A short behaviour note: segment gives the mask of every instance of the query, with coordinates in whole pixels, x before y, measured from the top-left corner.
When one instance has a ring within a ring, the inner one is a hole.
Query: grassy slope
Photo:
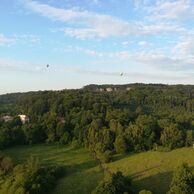
[[[56,194],[71,194],[69,193],[76,194],[84,194],[88,193],[96,187],[99,179],[101,179],[103,175],[99,172],[98,168],[94,169],[92,168],[96,166],[96,162],[92,158],[88,151],[84,148],[78,149],[73,149],[70,147],[65,146],[49,145],[35,145],[31,146],[20,146],[3,151],[7,155],[11,156],[16,164],[24,162],[28,158],[32,155],[39,157],[41,161],[45,163],[56,164],[62,164],[67,166],[67,176],[59,180],[56,189],[51,193]]]
[[[58,184],[56,188],[53,192],[53,194],[86,194],[90,193],[97,184],[102,178],[102,174],[89,154],[85,149],[78,149],[76,150],[69,147],[61,147],[53,145],[52,146],[38,145],[33,146],[23,146],[10,149],[5,151],[5,153],[13,157],[16,163],[22,162],[31,155],[35,155],[39,157],[43,162],[50,163],[60,163],[64,164],[68,166],[68,175],[58,181]],[[182,162],[188,162],[192,166],[194,166],[194,149],[190,148],[181,148],[183,149],[178,149],[171,152],[157,152],[151,151],[132,155],[120,156],[115,157],[115,161],[107,165],[112,171],[121,170],[126,175],[131,175],[134,179],[133,184],[136,191],[138,191],[143,188],[151,190],[157,194],[164,194],[168,189],[169,184],[171,180],[172,172],[177,165]]]
[[[194,166],[194,149],[190,148],[183,148],[179,149],[169,152],[157,152],[151,151],[134,155],[128,156],[122,159],[115,161],[108,166],[113,170],[121,170],[125,175],[129,175],[134,178],[133,184],[137,192],[143,188],[153,191],[156,194],[163,194],[167,192],[169,188],[169,185],[171,181],[173,171],[180,163],[185,162],[189,163],[190,166]]]

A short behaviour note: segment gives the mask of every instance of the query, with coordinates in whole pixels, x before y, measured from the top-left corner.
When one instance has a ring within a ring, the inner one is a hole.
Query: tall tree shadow
[[[171,181],[173,172],[171,171],[169,172],[159,173],[155,175],[140,179],[138,179],[138,175],[136,175],[134,180],[132,182],[135,194],[136,193],[140,192],[139,191],[144,189],[149,190],[153,192],[153,194],[166,194],[169,189],[169,188]]]

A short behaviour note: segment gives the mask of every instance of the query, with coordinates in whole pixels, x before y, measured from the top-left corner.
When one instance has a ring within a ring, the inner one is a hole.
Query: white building
[[[25,124],[27,122],[29,122],[29,117],[25,115],[17,115],[19,116],[22,123]]]
[[[112,92],[114,90],[111,88],[106,88],[107,93],[108,92]]]
[[[4,116],[3,115],[2,119],[4,122],[8,122],[13,120],[13,117],[8,115]]]

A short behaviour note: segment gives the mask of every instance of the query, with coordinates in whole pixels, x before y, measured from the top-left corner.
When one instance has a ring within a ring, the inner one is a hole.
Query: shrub
[[[119,171],[115,173],[111,175],[110,175],[101,182],[92,193],[93,194],[116,194],[131,193],[131,180],[127,177],[123,176],[123,174]]]
[[[127,152],[127,145],[126,141],[123,136],[118,136],[115,141],[114,145],[116,153],[123,154]]]
[[[166,194],[194,194],[194,176],[192,171],[185,162],[176,169],[173,175],[173,177],[170,188],[169,192]]]
[[[60,177],[62,172],[63,172],[61,167],[53,166],[55,167],[47,167],[43,166],[37,158],[30,157],[32,158],[28,159],[26,163],[22,165],[18,165],[14,168],[13,172],[7,179],[4,185],[3,186],[3,193],[10,194],[16,193],[21,194],[27,194],[25,193],[32,194],[46,194],[52,190],[56,183],[56,179]]]

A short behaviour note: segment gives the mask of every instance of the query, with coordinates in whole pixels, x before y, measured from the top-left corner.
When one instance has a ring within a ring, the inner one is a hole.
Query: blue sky
[[[73,88],[79,88],[88,84],[103,84],[107,83],[116,84],[122,84],[135,82],[177,84],[194,84],[194,0],[188,0],[79,0],[1,0],[0,11],[0,93],[23,91],[56,89]],[[46,64],[50,64],[50,68],[46,68]],[[121,71],[124,75],[120,76]]]

